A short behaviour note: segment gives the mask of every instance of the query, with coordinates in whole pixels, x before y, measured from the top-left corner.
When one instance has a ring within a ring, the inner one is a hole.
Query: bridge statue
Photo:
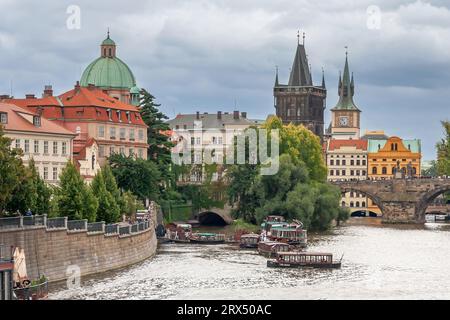
[[[374,204],[378,206],[382,213],[384,222],[391,223],[424,223],[426,210],[428,206],[440,195],[450,191],[450,178],[440,178],[426,179],[417,178],[413,179],[368,180],[348,181],[337,181],[331,182],[340,188],[342,193],[351,192],[351,191],[362,193],[372,200]]]

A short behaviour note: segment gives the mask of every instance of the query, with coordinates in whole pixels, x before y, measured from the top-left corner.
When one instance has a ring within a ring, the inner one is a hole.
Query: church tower
[[[324,75],[322,78],[322,85],[318,86],[314,86],[306,53],[304,43],[305,37],[303,34],[303,43],[300,45],[300,36],[298,33],[298,40],[296,52],[290,75],[288,85],[280,84],[278,80],[278,70],[277,68],[274,90],[274,106],[276,110],[276,115],[286,124],[292,123],[298,125],[302,124],[322,139],[324,131],[324,112],[326,105],[326,89]]]
[[[353,73],[350,78],[350,74],[348,60],[348,53],[346,53],[346,58],[343,77],[339,76],[339,82],[338,86],[339,90],[339,100],[336,106],[332,109],[331,135],[333,139],[360,139],[360,114],[361,112],[353,101],[354,92],[354,82]]]

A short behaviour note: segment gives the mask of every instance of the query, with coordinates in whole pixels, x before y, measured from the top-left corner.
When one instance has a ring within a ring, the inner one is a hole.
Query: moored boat
[[[282,242],[301,247],[306,247],[307,243],[307,230],[302,229],[301,225],[295,224],[291,224],[287,226],[280,226],[272,227],[267,234],[268,239],[272,241]]]
[[[279,253],[282,252],[288,252],[291,248],[290,244],[280,242],[270,241],[262,241],[258,243],[258,253],[262,255],[269,258],[274,257]]]
[[[170,240],[169,241],[177,243],[186,243],[190,242],[190,236],[192,233],[192,227],[190,224],[180,223],[172,223],[168,225],[167,229],[166,238]]]
[[[245,234],[241,236],[240,241],[240,248],[256,248],[258,247],[258,243],[260,239],[260,236],[257,234],[251,233],[249,234]]]
[[[223,234],[209,233],[194,233],[190,235],[189,239],[191,243],[208,244],[220,244],[225,242],[225,235]]]
[[[301,252],[295,251],[297,252],[281,252],[277,254],[275,259],[267,260],[267,267],[282,268],[340,268],[341,266],[342,256],[339,261],[334,261],[332,253],[323,253]]]

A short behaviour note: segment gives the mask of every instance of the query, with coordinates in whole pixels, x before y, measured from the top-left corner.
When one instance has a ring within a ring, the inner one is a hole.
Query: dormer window
[[[107,112],[109,121],[112,121],[112,113],[111,109],[107,109]]]
[[[117,115],[119,122],[122,122],[121,117],[121,111],[119,110],[115,111],[117,112]]]
[[[129,111],[126,112],[128,122],[131,123],[131,115]]]
[[[8,114],[4,112],[0,112],[0,123],[5,124],[9,123],[8,122]]]
[[[34,126],[39,127],[41,126],[41,117],[39,116],[33,116],[33,122]]]

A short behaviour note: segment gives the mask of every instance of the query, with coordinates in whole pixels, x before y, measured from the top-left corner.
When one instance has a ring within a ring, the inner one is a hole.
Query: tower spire
[[[275,82],[275,86],[276,88],[279,84],[278,75],[278,66],[276,66],[276,75]]]
[[[341,79],[341,73],[339,76],[339,101],[334,109],[357,110],[359,110],[355,104],[353,100],[354,92],[354,82],[353,73],[350,77],[349,65],[348,60],[348,48],[346,45],[345,49],[346,49],[345,55],[346,55],[344,71]]]
[[[324,72],[324,68],[322,66],[322,88],[326,89],[325,78]]]

